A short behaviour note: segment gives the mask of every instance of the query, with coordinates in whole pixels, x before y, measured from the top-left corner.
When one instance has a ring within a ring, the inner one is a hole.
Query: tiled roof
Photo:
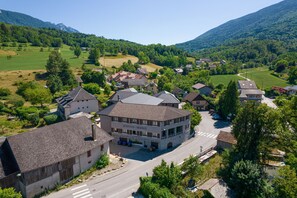
[[[80,155],[105,143],[114,139],[103,130],[96,126],[97,136],[97,141],[89,140],[92,135],[92,122],[85,117],[81,117],[36,129],[32,131],[8,137],[7,140],[14,155],[21,172],[25,172],[56,163]]]
[[[97,98],[93,95],[89,93],[85,90],[82,87],[78,86],[67,94],[57,99],[56,98],[57,103],[58,103],[65,107],[66,106],[72,102],[74,101],[89,100],[93,100]]]
[[[240,80],[238,82],[239,89],[257,89],[257,87],[254,81]]]
[[[165,121],[190,115],[191,113],[188,111],[166,106],[141,105],[137,104],[131,104],[117,103],[113,105],[106,108],[99,112],[99,115],[106,115],[112,117],[118,117],[131,118],[149,120],[161,121]]]
[[[134,95],[133,95],[122,100],[120,101],[123,103],[136,104],[153,105],[158,105],[163,102],[163,99],[158,98],[153,96],[148,95],[148,94],[139,93]]]
[[[161,103],[175,104],[175,103],[179,104],[180,102],[172,93],[165,91],[163,91],[155,95],[155,97],[165,100]]]
[[[207,85],[205,85],[201,83],[198,83],[192,86],[192,88],[199,90],[200,89],[206,86]]]
[[[190,92],[192,93],[187,94],[183,99],[182,101],[187,102],[185,101],[191,102],[195,100],[205,100],[200,94],[195,92]]]
[[[231,132],[220,131],[219,135],[217,136],[217,140],[220,141],[232,144],[233,145],[234,145],[238,142],[237,141]]]
[[[113,95],[110,100],[112,102],[116,102],[120,100],[122,100],[129,97],[134,95],[139,93],[133,88],[129,88],[131,89],[126,89],[118,91],[115,93]]]

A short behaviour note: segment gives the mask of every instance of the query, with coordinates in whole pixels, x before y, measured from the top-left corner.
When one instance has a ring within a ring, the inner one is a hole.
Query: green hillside
[[[290,47],[296,48],[297,26],[297,0],[285,0],[277,4],[270,6],[259,11],[234,20],[228,22],[220,26],[209,31],[198,37],[193,40],[183,43],[175,45],[189,51],[194,51],[217,46],[231,42],[229,41],[245,38],[251,38],[263,40],[277,40],[286,42]]]

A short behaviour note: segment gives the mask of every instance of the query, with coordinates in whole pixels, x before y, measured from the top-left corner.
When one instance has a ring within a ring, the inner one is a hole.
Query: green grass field
[[[10,57],[12,58],[8,58],[7,56],[2,50],[2,55],[0,52],[0,70],[2,71],[13,70],[36,70],[45,69],[45,65],[49,55],[50,52],[47,47],[43,49],[43,52],[40,51],[41,47],[34,47],[28,46],[30,47],[26,47],[21,51],[17,51],[17,47],[5,47],[4,52],[7,51],[14,52],[17,54]],[[73,53],[74,52],[69,49],[69,46],[64,45],[60,50],[62,57],[66,59],[70,64],[72,68],[77,68],[81,67],[83,63],[87,60],[88,54],[87,52],[82,52],[81,56],[78,58],[75,57]]]
[[[270,88],[273,86],[278,86],[283,87],[288,86],[288,82],[275,76],[271,75],[271,71],[267,70],[269,69],[265,67],[260,67],[262,68],[255,68],[242,70],[240,71],[241,75],[250,79],[256,82],[257,86],[261,89]]]
[[[236,75],[214,75],[213,77],[212,75],[210,79],[211,81],[215,86],[219,84],[224,84],[226,87],[230,81],[233,80],[235,81],[242,80],[244,79]]]

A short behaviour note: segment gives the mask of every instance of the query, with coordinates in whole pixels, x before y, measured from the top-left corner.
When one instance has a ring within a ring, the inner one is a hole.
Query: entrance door
[[[155,147],[153,148],[158,149],[158,143],[156,142],[151,142],[151,147]]]
[[[167,145],[167,149],[174,147],[173,146],[172,142],[169,142]]]

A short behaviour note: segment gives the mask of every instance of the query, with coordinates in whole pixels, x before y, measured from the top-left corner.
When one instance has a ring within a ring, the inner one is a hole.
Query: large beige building
[[[100,112],[101,124],[102,129],[110,133],[115,138],[114,141],[121,142],[130,142],[141,145],[148,148],[153,147],[161,150],[179,145],[190,137],[190,120],[191,112],[167,106],[142,105],[138,104],[130,104],[118,102],[118,103],[108,107]]]

